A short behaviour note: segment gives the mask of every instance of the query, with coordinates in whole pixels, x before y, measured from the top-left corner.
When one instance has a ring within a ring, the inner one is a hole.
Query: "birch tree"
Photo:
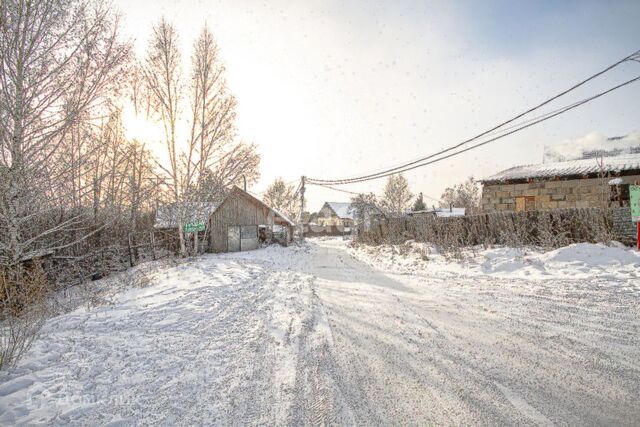
[[[181,72],[181,56],[178,47],[178,36],[173,25],[163,19],[154,27],[149,50],[144,69],[145,80],[149,90],[151,107],[163,125],[169,161],[167,166],[161,166],[169,178],[168,182],[177,217],[181,253],[186,255],[187,249],[183,226],[190,212],[181,212],[182,208],[188,208],[187,201],[220,201],[230,185],[238,183],[242,178],[253,183],[258,177],[259,158],[253,145],[236,142],[236,99],[228,92],[224,74],[224,67],[219,57],[219,50],[210,31],[205,27],[194,42],[189,83],[186,91]],[[188,127],[187,135],[179,135],[178,128],[180,123],[186,123]],[[183,92],[188,94],[188,100],[182,97]]]
[[[282,178],[277,178],[266,190],[263,198],[265,203],[291,218],[294,218],[298,207],[298,202],[294,186],[286,184]]]
[[[54,163],[63,142],[81,121],[91,119],[98,109],[104,106],[130,54],[130,44],[120,41],[118,17],[113,15],[103,3],[77,0],[3,0],[0,5],[0,143],[0,260],[5,266],[18,267],[22,261],[47,254],[76,243],[53,238],[55,234],[74,227],[80,220],[79,216],[60,216],[54,221],[51,212],[60,208],[57,189],[67,181],[68,168]],[[51,216],[44,230],[33,227],[36,217]]]
[[[466,209],[467,215],[479,212],[480,210],[480,203],[481,197],[479,184],[473,177],[469,177],[468,179],[461,183],[451,187],[447,187],[442,194],[440,206],[448,208],[451,207],[462,207]]]
[[[163,127],[168,157],[168,166],[158,164],[168,176],[167,185],[172,196],[173,203],[177,205],[181,202],[185,183],[184,171],[180,168],[179,159],[180,152],[177,140],[177,129],[180,112],[182,87],[181,62],[180,52],[178,48],[178,35],[173,25],[162,19],[153,29],[145,66],[143,70],[146,84],[150,95],[150,107],[157,115]],[[186,248],[182,215],[178,215],[178,230],[181,255],[186,253]]]
[[[0,5],[0,312],[4,324],[0,334],[0,368],[12,364],[27,349],[44,321],[43,298],[46,292],[47,277],[38,264],[38,258],[56,253],[84,242],[94,232],[83,225],[87,216],[83,210],[84,178],[80,172],[87,153],[84,144],[92,123],[105,109],[117,91],[116,83],[130,54],[130,44],[120,41],[118,19],[103,3],[78,0],[1,0]],[[71,159],[65,158],[65,144],[70,143],[74,150]],[[25,262],[31,262],[31,268],[25,268]]]
[[[401,215],[406,211],[413,196],[409,189],[408,180],[401,174],[389,176],[384,188],[383,197],[383,205],[386,211],[393,215]]]

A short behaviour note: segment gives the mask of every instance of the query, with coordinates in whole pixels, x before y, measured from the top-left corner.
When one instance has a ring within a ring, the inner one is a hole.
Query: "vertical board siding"
[[[273,219],[269,217],[269,210],[258,203],[238,192],[233,192],[210,217],[210,226],[209,247],[212,252],[228,252],[228,246],[227,241],[228,233],[228,226],[267,225],[273,225]]]

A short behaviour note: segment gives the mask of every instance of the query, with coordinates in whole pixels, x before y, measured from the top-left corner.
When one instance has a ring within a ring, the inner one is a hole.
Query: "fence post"
[[[132,267],[134,266],[134,262],[132,253],[131,242],[131,234],[128,234],[128,253],[130,266]]]
[[[155,235],[153,231],[151,231],[150,234],[151,246],[152,252],[152,256],[153,260],[156,260],[155,241]]]

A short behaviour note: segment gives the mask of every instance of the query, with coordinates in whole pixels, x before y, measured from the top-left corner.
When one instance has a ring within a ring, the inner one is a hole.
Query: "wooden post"
[[[134,266],[134,262],[132,253],[131,242],[131,234],[128,234],[128,251],[130,266],[132,267]]]
[[[304,227],[303,223],[304,209],[305,182],[306,179],[304,175],[301,177],[300,200],[300,208],[299,225],[300,241],[304,241]]]
[[[155,243],[155,234],[152,230],[150,233],[151,248],[152,250],[152,256],[153,260],[156,260]]]

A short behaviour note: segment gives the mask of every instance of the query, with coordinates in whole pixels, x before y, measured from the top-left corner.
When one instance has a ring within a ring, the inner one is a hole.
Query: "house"
[[[352,208],[352,204],[347,202],[326,202],[319,211],[317,221],[318,225],[323,227],[332,226],[350,227],[354,226],[356,211]]]
[[[291,242],[295,224],[283,214],[272,208],[256,197],[241,189],[234,186],[231,191],[217,208],[210,214],[208,222],[208,252],[230,252],[256,249],[261,241],[273,239],[285,245]]]
[[[180,222],[185,228],[189,239],[197,233],[199,241],[204,243],[206,252],[228,252],[249,250],[257,248],[261,242],[274,240],[286,245],[291,242],[293,235],[294,223],[283,214],[272,208],[256,197],[238,187],[234,186],[226,197],[218,204],[203,202],[186,202],[179,205],[170,205],[157,209],[154,229],[174,233]]]
[[[621,155],[602,157],[587,156],[572,160],[513,167],[481,180],[483,185],[481,206],[483,211],[517,211],[540,210],[560,208],[622,206],[628,206],[629,195],[628,186],[640,181],[640,153],[626,153]]]

